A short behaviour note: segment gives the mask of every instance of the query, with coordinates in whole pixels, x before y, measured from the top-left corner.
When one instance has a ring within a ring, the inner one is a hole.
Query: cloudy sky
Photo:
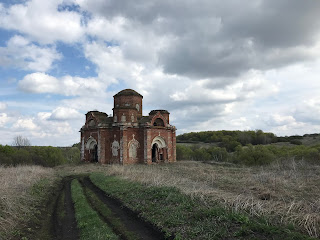
[[[320,0],[257,0],[253,1],[187,0],[135,0],[0,0],[0,144],[11,144],[14,136],[21,135],[28,138],[33,145],[67,146],[79,141],[79,130],[84,122],[84,114],[92,109],[112,114],[113,95],[122,89],[131,88],[144,95],[144,116],[152,109],[168,109],[171,114],[171,123],[177,127],[179,134],[192,131],[215,130],[261,130],[273,132],[279,136],[320,132]]]

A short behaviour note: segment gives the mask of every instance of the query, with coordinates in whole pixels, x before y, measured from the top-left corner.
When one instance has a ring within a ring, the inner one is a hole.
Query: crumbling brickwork
[[[148,164],[155,162],[172,162],[176,161],[176,128],[169,124],[169,112],[165,110],[152,110],[147,117],[142,115],[142,102],[143,96],[131,89],[125,89],[114,95],[114,101],[113,116],[109,116],[105,113],[97,111],[89,111],[86,115],[86,120],[85,124],[81,129],[81,160],[88,162],[98,162],[102,164],[110,164],[114,163],[125,164],[143,163]]]

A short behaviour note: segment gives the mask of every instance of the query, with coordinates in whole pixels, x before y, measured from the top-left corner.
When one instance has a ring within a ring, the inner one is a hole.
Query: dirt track
[[[121,221],[122,226],[125,226],[125,231],[134,234],[138,239],[149,240],[156,240],[165,239],[163,233],[155,228],[149,223],[141,219],[138,214],[123,206],[121,202],[108,196],[100,189],[92,183],[88,177],[81,178],[77,177],[68,177],[63,180],[63,186],[57,198],[53,212],[51,216],[51,221],[52,225],[51,232],[52,239],[67,239],[69,240],[80,239],[80,235],[75,216],[75,212],[72,199],[71,190],[71,183],[72,179],[77,178],[79,179],[82,186],[88,202],[95,211],[97,211],[102,220],[113,229],[114,232],[118,235],[120,239],[128,239],[125,234],[124,234],[107,219],[103,215],[95,205],[91,202],[86,193],[87,191],[91,191],[107,208],[111,210],[113,216],[114,216]]]
[[[63,239],[74,240],[79,239],[79,233],[76,222],[75,217],[75,213],[72,200],[71,191],[71,180],[72,179],[68,178],[64,180],[64,183],[63,188],[59,195],[53,215],[54,231],[54,238],[57,239]],[[63,210],[64,214],[64,216],[60,217],[58,216],[62,214],[59,210]],[[64,196],[63,198],[61,197]]]
[[[92,183],[89,178],[84,178],[82,182],[84,187],[92,190],[101,201],[111,209],[112,213],[120,219],[122,223],[126,226],[128,231],[135,233],[140,239],[147,240],[156,240],[165,239],[162,233],[156,229],[150,224],[146,222],[139,218],[137,214],[132,211],[124,206],[122,204],[119,200],[112,198],[108,196],[99,188]]]

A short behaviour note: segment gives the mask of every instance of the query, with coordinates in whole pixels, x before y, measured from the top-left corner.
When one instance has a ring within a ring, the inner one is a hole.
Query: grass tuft
[[[95,239],[102,239],[115,240],[119,239],[118,236],[113,233],[112,229],[107,226],[100,218],[97,212],[92,209],[89,205],[85,198],[83,190],[78,180],[74,179],[71,184],[72,198],[74,202],[75,212],[76,219],[78,227],[80,231],[80,240]]]
[[[27,230],[27,226],[30,220],[37,221],[41,214],[39,208],[41,204],[42,207],[48,196],[49,189],[52,185],[55,179],[53,169],[36,166],[27,166],[5,167],[0,166],[0,239],[10,239],[12,236],[17,237],[21,235],[21,229],[25,228]]]
[[[242,213],[234,212],[223,207],[219,203],[207,205],[206,202],[197,197],[192,197],[182,193],[181,191],[173,187],[163,187],[147,186],[140,183],[133,182],[116,177],[93,173],[90,176],[91,181],[109,195],[122,201],[126,206],[135,211],[139,212],[141,216],[159,228],[165,231],[167,236],[175,235],[177,239],[228,239],[242,236],[242,239],[304,239],[310,239],[309,237],[285,227],[277,227],[268,225],[264,219],[260,218],[254,218]]]

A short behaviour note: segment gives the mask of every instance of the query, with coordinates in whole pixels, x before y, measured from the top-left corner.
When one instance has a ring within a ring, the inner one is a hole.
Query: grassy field
[[[234,239],[267,239],[269,235],[276,239],[304,239],[298,232],[314,237],[320,237],[320,167],[296,161],[278,162],[266,167],[243,167],[216,165],[205,163],[187,161],[171,164],[122,166],[118,165],[108,165],[104,166],[93,164],[73,166],[61,166],[54,168],[28,167],[0,168],[0,238],[21,239],[24,233],[29,237],[28,232],[37,233],[38,229],[30,229],[30,222],[40,219],[41,211],[49,203],[44,203],[44,199],[53,188],[66,176],[74,176],[79,179],[84,176],[90,176],[92,182],[105,191],[109,195],[119,199],[127,206],[156,226],[166,232],[168,237],[172,232],[179,239],[196,239],[196,236],[203,236],[199,239],[225,238]],[[112,223],[104,213],[108,212],[108,203],[101,204],[102,199],[98,199],[99,194],[88,187],[74,180],[72,184],[72,200],[75,204],[75,214],[78,226],[82,224],[79,215],[97,212],[100,219],[104,221],[117,236],[121,232],[126,233],[120,218]],[[65,193],[60,195],[57,201],[58,219],[64,217],[64,210],[60,210],[66,197]],[[79,201],[91,208],[76,206]],[[160,213],[167,213],[163,217]],[[110,184],[108,189],[103,188]],[[107,178],[109,182],[103,183]]]
[[[108,175],[116,175],[122,178],[154,186],[163,186],[176,187],[184,193],[188,195],[198,197],[209,204],[212,202],[218,202],[227,208],[237,212],[245,212],[252,216],[262,216],[275,225],[292,224],[297,228],[311,236],[319,237],[320,231],[320,166],[316,166],[301,162],[292,161],[283,163],[279,162],[267,167],[243,167],[212,165],[197,162],[186,161],[173,164],[154,165],[148,166],[143,165],[125,166],[114,165],[110,166],[101,166],[97,167],[93,165],[84,169],[80,166],[69,169],[73,173],[101,171]]]
[[[37,217],[41,210],[41,205],[43,208],[43,203],[52,189],[50,187],[56,179],[55,170],[50,168],[45,168],[38,166],[18,166],[16,167],[0,167],[0,239],[5,239],[5,236],[15,236],[18,238],[20,234],[20,230],[28,228],[29,219],[33,219],[37,225]]]
[[[80,231],[80,240],[93,239],[106,239],[115,240],[119,239],[118,236],[114,234],[111,228],[104,224],[104,223],[100,218],[97,212],[92,209],[88,203],[84,194],[81,186],[78,180],[74,179],[71,184],[72,193],[72,197],[74,201],[75,215]]]

